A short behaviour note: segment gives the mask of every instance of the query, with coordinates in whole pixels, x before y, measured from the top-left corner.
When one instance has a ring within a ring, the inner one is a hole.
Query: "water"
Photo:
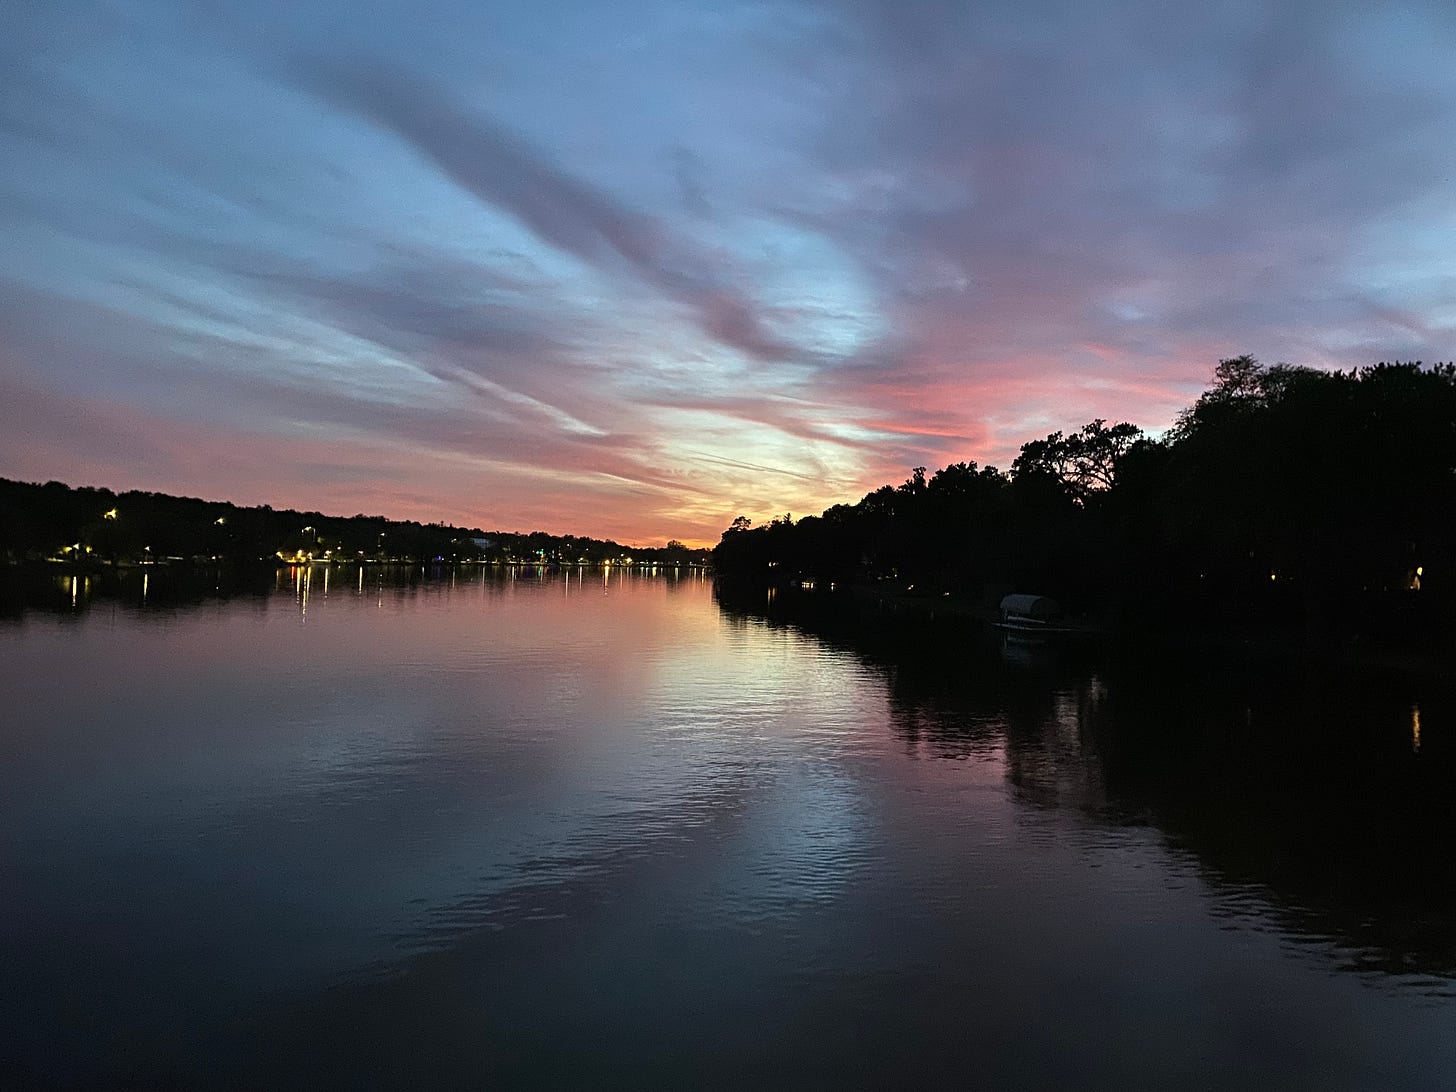
[[[8,595],[0,633],[0,968],[0,1069],[25,1084],[171,1086],[826,1087],[830,1086],[1448,1088],[1456,1084],[1456,922],[1451,694],[1438,686],[1328,676],[1301,668],[1178,661],[997,642],[965,625],[782,617],[779,604],[721,604],[701,574],[482,572],[407,574],[314,569],[225,590],[159,573],[120,584],[63,577]]]

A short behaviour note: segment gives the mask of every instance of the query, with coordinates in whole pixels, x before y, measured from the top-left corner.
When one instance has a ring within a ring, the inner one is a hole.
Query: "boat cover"
[[[1000,611],[1004,614],[1012,614],[1039,619],[1050,619],[1061,615],[1061,607],[1057,601],[1048,597],[1026,594],[1011,594],[1004,597],[1000,604]]]

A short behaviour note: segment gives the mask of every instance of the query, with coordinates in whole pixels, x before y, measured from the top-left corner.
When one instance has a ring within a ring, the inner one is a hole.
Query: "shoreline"
[[[1072,632],[1052,634],[1016,634],[1019,639],[1050,646],[1100,644],[1119,651],[1146,652],[1151,650],[1183,656],[1212,655],[1235,658],[1249,663],[1276,664],[1417,678],[1456,687],[1456,636],[1424,649],[1356,641],[1342,642],[1330,639],[1312,645],[1304,632],[1257,630],[1170,629],[1165,627],[1140,633],[1087,618],[1078,618]],[[806,589],[792,586],[776,589],[775,604],[783,611],[791,605],[816,608],[853,606],[859,626],[873,623],[873,615],[889,615],[905,623],[955,621],[974,623],[990,635],[1013,636],[995,626],[999,613],[994,607],[954,595],[921,595],[860,584],[832,590]]]

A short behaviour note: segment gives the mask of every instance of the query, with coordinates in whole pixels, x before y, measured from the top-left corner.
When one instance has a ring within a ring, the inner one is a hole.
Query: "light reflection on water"
[[[1329,801],[1247,739],[1230,743],[1224,704],[1249,734],[1276,717],[1210,685],[1205,701],[1167,705],[1135,669],[1059,661],[1056,650],[995,647],[965,633],[921,650],[889,636],[890,650],[715,606],[708,582],[619,571],[398,572],[293,567],[251,594],[180,611],[157,605],[165,578],[142,574],[139,597],[87,603],[72,577],[57,608],[0,628],[4,825],[3,955],[22,985],[5,1013],[4,1056],[54,1078],[404,1084],[423,1078],[518,1083],[750,1083],[798,1074],[806,1083],[955,1078],[972,1050],[980,1082],[1027,1087],[1156,1083],[1438,1087],[1456,1076],[1451,1040],[1452,920],[1437,898],[1371,899],[1382,876],[1342,875],[1327,847],[1299,840],[1300,813]],[[1430,764],[1449,746],[1442,701],[1404,699],[1390,718],[1394,752]],[[1292,808],[1241,779],[1250,757],[1280,771]],[[1380,848],[1339,829],[1325,840],[1352,846],[1351,872],[1367,869]]]

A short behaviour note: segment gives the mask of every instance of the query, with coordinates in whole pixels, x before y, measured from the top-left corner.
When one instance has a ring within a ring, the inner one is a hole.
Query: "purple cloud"
[[[1265,359],[1347,368],[1387,357],[1450,357],[1456,83],[1447,73],[1456,15],[1448,4],[1231,3],[1175,12],[1164,4],[823,2],[576,4],[537,11],[448,3],[434,20],[385,5],[364,18],[346,5],[259,4],[219,9],[158,1],[90,13],[27,7],[0,44],[0,232],[0,378],[11,398],[0,472],[134,484],[256,498],[309,483],[274,481],[269,451],[305,455],[347,509],[385,498],[427,518],[711,541],[734,515],[816,511],[927,466],[968,458],[1006,466],[1024,440],[1102,416],[1158,428],[1195,397],[1218,357],[1250,350]]]
[[[521,138],[476,110],[468,111],[442,88],[378,62],[317,62],[304,68],[303,83],[345,108],[354,110],[404,139],[460,185],[486,203],[515,215],[542,240],[608,272],[629,272],[692,309],[706,335],[761,360],[776,360],[795,355],[794,345],[774,336],[761,321],[751,300],[719,272],[725,262],[722,256],[704,252],[673,232],[665,221],[631,210],[557,166]]]

